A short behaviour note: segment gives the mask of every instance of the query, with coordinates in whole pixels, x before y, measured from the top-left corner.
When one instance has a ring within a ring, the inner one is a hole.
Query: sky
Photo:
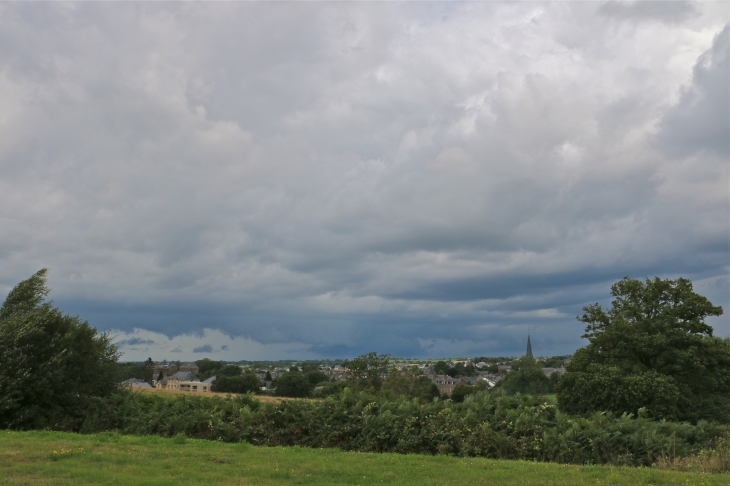
[[[204,358],[231,360],[350,358],[371,351],[402,357],[515,356],[523,355],[529,331],[535,355],[569,355],[585,343],[577,316],[588,303],[610,304],[610,286],[620,278],[690,278],[696,291],[726,309],[724,316],[707,319],[719,336],[730,334],[730,107],[728,2],[484,2],[452,2],[0,3],[0,294],[6,295],[15,284],[46,267],[54,305],[113,335],[126,360],[192,360]]]

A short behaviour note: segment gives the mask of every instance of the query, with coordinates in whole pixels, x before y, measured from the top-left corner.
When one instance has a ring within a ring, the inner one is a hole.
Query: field
[[[133,393],[137,393],[156,394],[166,396],[184,395],[189,396],[209,397],[214,396],[225,397],[229,395],[235,396],[238,394],[232,393],[215,392],[195,393],[189,391],[158,389],[139,388],[133,390]],[[256,399],[264,403],[276,403],[287,400],[314,401],[318,399],[280,397],[263,395],[256,395]]]
[[[353,453],[321,449],[266,447],[186,439],[181,436],[172,438],[123,436],[111,433],[84,435],[55,432],[22,432],[0,431],[0,482],[5,485],[85,484],[156,485],[190,484],[249,485],[300,484],[305,485],[362,485],[377,484],[410,485],[666,485],[728,485],[730,478],[728,474],[715,475],[650,469],[601,466],[586,466],[434,456]]]

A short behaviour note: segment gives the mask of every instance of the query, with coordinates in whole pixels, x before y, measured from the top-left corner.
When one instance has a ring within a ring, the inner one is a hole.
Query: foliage
[[[433,367],[433,370],[435,374],[441,374],[439,375],[447,374],[451,368],[449,364],[442,360],[440,360],[435,363]]]
[[[144,379],[145,366],[144,363],[134,362],[126,362],[122,363],[118,363],[118,376],[117,380],[121,382],[131,378]]]
[[[438,398],[440,394],[437,386],[431,382],[429,378],[425,376],[420,376],[415,379],[412,387],[410,391],[410,396],[418,399],[422,402],[428,402],[433,401],[434,398]]]
[[[371,387],[375,390],[379,390],[383,382],[389,371],[390,355],[378,355],[375,351],[359,356],[345,363],[345,365],[353,375],[354,379],[362,382],[362,386]]]
[[[88,411],[86,420],[80,430],[85,433],[115,430],[125,434],[174,436],[181,433],[188,437],[230,442],[245,441],[256,445],[321,447],[366,452],[393,452],[405,454],[436,454],[581,464],[650,465],[670,453],[677,457],[688,457],[713,448],[730,436],[730,427],[701,421],[695,425],[653,420],[647,417],[615,416],[609,413],[598,413],[585,417],[570,416],[557,411],[555,406],[536,397],[523,395],[499,396],[481,390],[467,396],[461,404],[448,401],[422,401],[402,396],[390,399],[365,392],[353,393],[347,388],[342,394],[315,401],[286,400],[278,403],[260,403],[252,394],[228,398],[185,395],[173,397],[154,394],[126,394],[98,402],[96,407]]]
[[[0,427],[24,429],[49,427],[73,429],[83,418],[83,410],[93,398],[110,396],[118,387],[118,367],[116,363],[119,355],[108,334],[98,334],[96,330],[76,316],[65,315],[51,304],[42,302],[50,290],[46,287],[46,269],[43,269],[11,290],[0,310],[0,419]]]
[[[154,363],[151,357],[148,358],[144,365],[143,377],[144,381],[152,385],[153,380],[157,377],[154,376]]]
[[[318,371],[320,370],[320,366],[319,362],[313,361],[306,361],[301,364],[301,370],[303,374],[306,374],[313,371]]]
[[[390,375],[383,385],[382,391],[382,395],[391,398],[398,396],[407,396],[416,398],[420,401],[430,401],[439,396],[438,388],[427,376],[419,376],[409,370],[394,370]]]
[[[242,370],[239,366],[235,365],[225,365],[216,371],[216,376],[220,376],[233,377],[242,375]]]
[[[338,381],[334,382],[331,382],[319,384],[313,391],[313,396],[318,397],[323,397],[340,395],[346,388],[350,387],[354,384],[346,381]]]
[[[476,375],[473,365],[466,366],[460,362],[454,365],[453,367],[448,370],[447,374],[452,377],[459,377],[464,376],[468,377]]]
[[[312,387],[316,386],[317,384],[325,382],[329,382],[328,376],[324,373],[320,371],[316,370],[312,370],[305,373],[305,377]]]
[[[210,377],[218,374],[218,370],[226,366],[226,363],[222,361],[212,360],[208,358],[203,358],[203,359],[195,361],[196,366],[198,366],[198,371],[197,375],[198,379],[203,380],[210,378]],[[240,368],[238,373],[240,375]]]
[[[242,368],[236,365],[227,364],[223,361],[212,360],[208,358],[195,361],[195,363],[198,368],[197,378],[201,380],[207,379],[213,376],[219,377],[224,376],[230,377],[239,376],[242,374]]]
[[[274,384],[277,396],[294,397],[308,397],[313,386],[305,377],[298,372],[288,372],[275,380]]]
[[[538,395],[551,393],[550,380],[543,372],[540,365],[531,357],[525,356],[517,360],[511,371],[501,380],[497,384],[495,390],[501,393],[509,395],[517,393]]]
[[[589,345],[578,350],[567,367],[568,371],[558,386],[558,402],[561,409],[571,413],[585,413],[599,410],[637,414],[642,407],[651,417],[695,421],[703,419],[730,421],[730,341],[712,337],[712,327],[703,322],[706,317],[722,315],[722,308],[711,304],[706,298],[695,293],[689,280],[681,278],[675,280],[647,279],[643,282],[626,277],[612,286],[611,293],[615,298],[610,309],[605,310],[598,304],[588,305],[578,320],[588,325],[583,337],[589,339]]]
[[[456,403],[460,403],[464,401],[465,397],[475,392],[476,390],[474,386],[463,384],[459,384],[454,387],[451,394],[451,400]]]
[[[254,373],[250,372],[242,375],[227,375],[217,376],[211,387],[211,391],[217,392],[238,393],[257,393],[260,391],[261,385],[260,381]]]

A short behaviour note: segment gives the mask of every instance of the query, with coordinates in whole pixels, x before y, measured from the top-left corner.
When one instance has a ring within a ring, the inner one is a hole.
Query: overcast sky
[[[723,337],[730,331],[729,30],[729,2],[621,2],[285,3],[0,3],[0,292],[4,295],[19,281],[48,266],[51,297],[60,308],[114,334],[126,360],[256,359],[350,357],[373,350],[398,356],[443,357],[523,354],[529,327],[536,355],[572,354],[585,327],[574,319],[588,303],[610,304],[610,284],[623,277],[691,278],[697,290],[727,313],[709,321]]]

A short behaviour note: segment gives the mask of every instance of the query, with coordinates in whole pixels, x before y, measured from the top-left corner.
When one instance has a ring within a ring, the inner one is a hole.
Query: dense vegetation
[[[687,456],[728,444],[730,432],[727,426],[701,421],[696,424],[656,421],[644,416],[614,416],[609,413],[596,413],[588,417],[575,417],[560,412],[546,400],[524,395],[502,397],[483,391],[467,396],[462,403],[436,400],[424,403],[404,397],[389,399],[363,392],[353,393],[348,388],[339,396],[313,401],[288,400],[273,404],[259,402],[252,394],[228,398],[191,396],[168,397],[151,394],[122,394],[111,400],[101,400],[87,411],[87,417],[79,430],[87,433],[114,430],[127,434],[172,436],[183,434],[189,437],[230,442],[245,441],[256,445],[326,447],[365,452],[392,452],[414,454],[443,454],[584,464],[651,465],[664,455]]]
[[[616,298],[607,312],[598,304],[587,306],[579,320],[587,324],[585,337],[591,342],[576,352],[558,386],[559,407],[568,413],[583,414],[598,410],[637,414],[642,409],[651,417],[696,422],[703,419],[730,422],[730,340],[714,337],[712,327],[704,322],[705,317],[721,315],[723,311],[704,297],[695,293],[689,280],[634,280],[627,277],[612,286],[611,294]]]

